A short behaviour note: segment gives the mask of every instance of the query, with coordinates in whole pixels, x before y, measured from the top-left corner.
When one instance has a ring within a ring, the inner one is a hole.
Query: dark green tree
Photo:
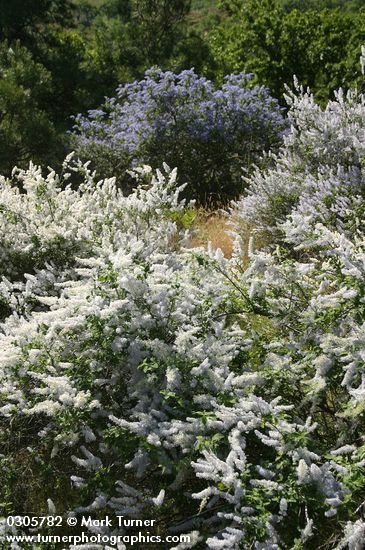
[[[32,36],[33,38],[37,36],[40,29],[44,30],[44,27],[51,24],[55,24],[61,26],[68,26],[72,23],[75,7],[71,0],[0,0],[0,40],[6,39],[11,40],[18,39],[22,41]]]
[[[190,8],[190,0],[110,0],[103,4],[88,30],[86,66],[92,83],[91,88],[99,92],[99,103],[104,96],[112,94],[118,85],[133,80],[142,78],[146,70],[154,65],[175,71],[193,67],[199,72],[209,61],[209,48],[200,35],[187,27],[187,18]]]
[[[52,118],[57,126],[63,130],[69,130],[71,123],[70,115],[75,115],[87,105],[93,104],[96,93],[89,81],[89,70],[87,66],[86,55],[87,46],[80,33],[73,29],[53,29],[48,35],[45,41],[39,43],[35,57],[51,74],[53,85],[52,104],[48,106],[52,114]]]
[[[133,29],[137,32],[138,41],[143,53],[143,56],[148,64],[152,65],[161,62],[162,59],[169,57],[175,45],[181,37],[181,28],[187,14],[189,13],[191,5],[191,0],[135,0],[132,4],[132,13]]]
[[[31,159],[38,163],[55,164],[58,155],[64,155],[63,142],[54,125],[50,111],[46,109],[44,105],[51,105],[53,94],[51,75],[42,65],[34,61],[29,51],[16,42],[10,46],[6,41],[0,45],[0,173],[8,174],[14,165],[25,167]]]

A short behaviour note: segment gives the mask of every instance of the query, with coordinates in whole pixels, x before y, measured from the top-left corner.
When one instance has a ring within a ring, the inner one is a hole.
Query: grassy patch
[[[194,247],[206,246],[210,242],[214,249],[220,248],[226,257],[229,258],[232,254],[232,237],[226,233],[229,231],[228,221],[226,216],[218,211],[211,212],[200,208],[197,213],[193,228],[195,232],[192,242]]]

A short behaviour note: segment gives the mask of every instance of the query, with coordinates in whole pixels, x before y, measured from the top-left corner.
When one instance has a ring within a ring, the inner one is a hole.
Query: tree
[[[8,173],[14,165],[23,166],[28,163],[31,158],[37,162],[54,163],[57,154],[64,154],[61,140],[53,123],[51,114],[45,105],[50,106],[53,94],[52,79],[50,73],[40,64],[34,61],[29,51],[16,42],[10,47],[7,42],[3,42],[0,47],[0,173]]]
[[[48,33],[46,41],[39,43],[36,58],[47,70],[51,75],[53,84],[51,101],[46,107],[49,111],[55,124],[63,131],[68,130],[71,125],[71,116],[75,115],[87,105],[93,105],[98,94],[89,81],[90,69],[86,66],[87,60],[87,46],[84,40],[75,29],[54,29]]]
[[[303,11],[296,10],[286,11],[278,0],[248,0],[243,3],[228,0],[223,3],[229,15],[211,34],[210,42],[213,54],[220,68],[220,74],[245,70],[255,74],[257,82],[267,85],[275,96],[282,99],[286,84],[292,84],[292,75],[295,74],[303,85],[311,87],[321,101],[325,101],[333,90],[341,86],[348,88],[357,80],[357,61],[365,35],[365,11],[350,13],[327,9]]]
[[[326,8],[331,9],[339,9],[342,11],[353,12],[358,10],[365,5],[365,0],[280,0],[281,5],[283,6],[286,11],[291,11],[295,9],[302,11],[316,10],[319,11]]]
[[[132,14],[134,31],[138,33],[138,41],[148,65],[152,65],[157,63],[161,63],[161,60],[169,56],[174,46],[181,36],[181,25],[190,10],[191,0],[135,0],[132,4]]]
[[[100,103],[105,95],[111,95],[118,85],[142,78],[146,70],[153,65],[179,72],[184,69],[195,67],[198,71],[207,65],[210,55],[209,48],[200,35],[186,26],[186,17],[190,9],[190,0],[161,1],[157,0],[108,0],[99,10],[87,30],[88,35],[85,66],[94,90],[99,97],[97,103],[93,102],[90,106]]]
[[[13,0],[10,2],[7,0],[0,0],[0,40],[6,39],[11,40],[18,39],[23,40],[30,36],[39,38],[38,31],[46,25],[53,24],[65,26],[71,24],[73,15],[74,6],[71,0]]]

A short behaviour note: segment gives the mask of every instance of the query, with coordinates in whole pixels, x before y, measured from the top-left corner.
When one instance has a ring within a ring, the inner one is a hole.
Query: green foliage
[[[47,43],[43,44],[38,54],[39,57],[46,68],[52,76],[53,88],[53,93],[51,103],[49,106],[54,122],[63,130],[68,130],[71,122],[70,116],[75,113],[85,105],[93,101],[93,95],[89,81],[87,68],[85,67],[86,45],[84,41],[76,31],[71,30],[55,30],[47,37]]]
[[[209,50],[202,38],[194,29],[189,29],[186,24],[186,17],[190,10],[190,0],[161,1],[153,0],[133,0],[129,2],[122,2],[118,0],[108,0],[97,10],[87,7],[88,38],[84,65],[88,73],[94,97],[85,107],[95,106],[107,95],[111,95],[118,85],[140,78],[150,66],[157,65],[166,69],[179,70],[194,66],[198,71],[209,63]]]
[[[71,24],[74,6],[71,0],[13,0],[10,2],[7,0],[0,0],[0,40],[9,39],[9,40],[30,38],[39,39],[39,31],[44,32],[45,26],[54,24],[63,26]]]
[[[138,42],[144,58],[150,66],[162,61],[168,57],[179,36],[179,24],[189,12],[190,6],[190,0],[139,0],[132,3],[132,10],[133,27],[136,32],[138,28]]]
[[[31,157],[37,162],[45,162],[49,163],[55,160],[52,153],[62,144],[54,125],[49,110],[46,105],[50,102],[53,94],[52,79],[50,73],[40,64],[34,61],[30,53],[17,42],[10,45],[5,42],[0,45],[0,167],[2,172],[7,172],[16,164],[21,165],[28,162]]]
[[[309,86],[314,92],[319,100],[325,101],[334,90],[340,87],[348,88],[354,85],[357,79],[360,48],[365,39],[365,17],[361,17],[364,11],[351,13],[338,10],[323,9],[299,10],[287,10],[283,3],[276,0],[248,0],[243,3],[229,0],[222,3],[228,15],[213,31],[210,38],[211,48],[222,75],[228,72],[245,70],[254,73],[257,81],[268,86],[276,98],[282,98],[286,83],[291,85],[294,73],[304,86]]]
[[[286,11],[290,11],[296,9],[303,11],[327,9],[338,9],[349,12],[356,11],[365,5],[365,0],[280,0],[281,5],[283,6]]]

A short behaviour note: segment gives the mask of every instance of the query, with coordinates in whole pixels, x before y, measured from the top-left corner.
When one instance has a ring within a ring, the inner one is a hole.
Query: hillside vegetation
[[[181,0],[114,0],[96,1],[49,0],[18,2],[16,10],[5,0],[0,2],[0,99],[0,173],[9,175],[14,165],[26,168],[30,160],[60,168],[63,157],[74,148],[70,134],[76,116],[98,108],[106,97],[114,97],[117,87],[141,79],[152,66],[177,73],[194,68],[197,75],[206,77],[218,87],[222,85],[225,75],[243,73],[253,73],[252,85],[265,86],[285,109],[285,85],[291,86],[294,73],[305,87],[309,85],[322,105],[333,95],[333,91],[341,86],[345,89],[362,85],[358,77],[357,66],[361,43],[365,43],[365,22],[363,1],[345,2],[338,0],[325,0],[313,3],[284,0],[256,0],[212,2]]]
[[[365,538],[365,10],[364,1],[222,0],[213,7],[184,0],[106,0],[101,4],[63,0],[0,0],[0,405],[0,547],[5,550],[144,550],[156,547],[171,550],[363,550]]]
[[[226,259],[220,250],[193,248],[188,229],[192,205],[179,198],[185,187],[178,184],[176,171],[165,165],[155,173],[148,165],[134,170],[135,188],[127,198],[116,187],[114,178],[97,181],[86,166],[69,156],[61,177],[33,166],[27,171],[15,171],[11,181],[2,180],[0,190],[1,253],[2,259],[0,360],[1,376],[2,500],[10,514],[26,514],[28,509],[65,515],[111,517],[114,525],[102,529],[102,542],[128,549],[132,534],[117,528],[116,516],[157,519],[156,537],[171,536],[169,548],[298,549],[317,548],[361,550],[365,532],[363,517],[364,487],[364,275],[365,255],[364,212],[364,144],[365,98],[355,92],[339,93],[323,110],[311,96],[300,90],[288,97],[291,128],[269,167],[258,168],[248,177],[246,194],[232,209],[231,222],[236,226],[232,259]],[[240,224],[252,224],[257,234],[266,233],[266,247],[261,250],[249,243],[249,263],[244,257],[245,234]],[[82,182],[76,190],[71,183],[76,173]],[[89,530],[89,547],[98,539]],[[24,476],[29,483],[24,497]]]

